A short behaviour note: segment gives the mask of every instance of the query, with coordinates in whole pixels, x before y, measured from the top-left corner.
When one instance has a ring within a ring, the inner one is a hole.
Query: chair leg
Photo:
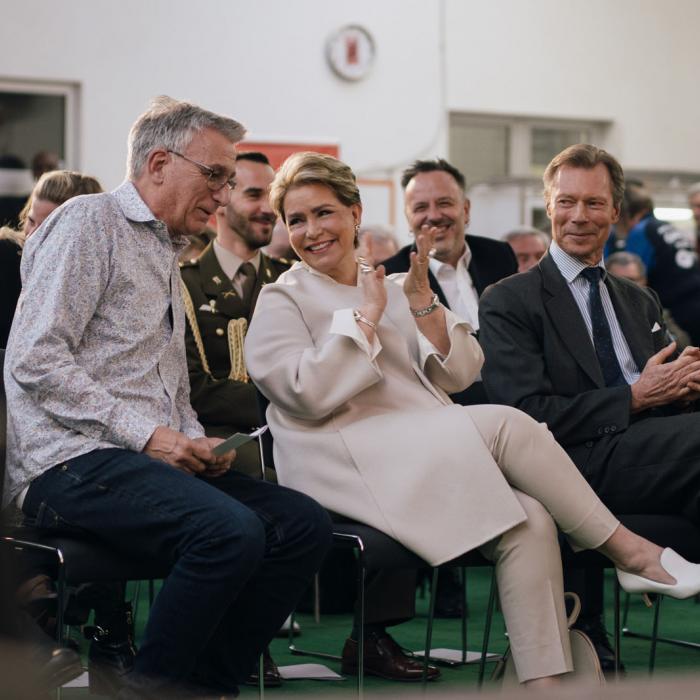
[[[630,601],[631,597],[629,593],[626,593],[625,596],[624,609],[622,619],[622,623],[623,633],[627,626],[628,618],[630,605]]]
[[[614,647],[614,672],[616,681],[620,680],[620,660],[621,638],[620,601],[620,594],[621,588],[616,576],[615,578],[614,589],[614,631],[613,635]]]
[[[264,657],[263,653],[261,653],[258,660],[258,692],[260,700],[263,700],[265,692],[264,683]]]
[[[435,603],[437,591],[439,572],[439,567],[434,567],[432,575],[431,590],[429,605],[428,618],[426,630],[426,638],[423,659],[422,685],[424,689],[426,687],[428,675],[428,668],[430,660],[430,655],[432,643],[432,636],[434,616]]]
[[[483,685],[485,675],[486,661],[488,650],[493,614],[496,600],[497,584],[496,571],[494,566],[492,574],[489,597],[488,603],[480,662],[479,663],[478,686],[480,689]]]
[[[314,577],[314,619],[316,624],[320,624],[320,580],[319,575],[317,572]]]
[[[656,601],[654,612],[652,635],[650,648],[649,667],[649,675],[653,674],[654,671],[656,654],[658,639],[658,631],[661,605],[663,599],[663,595],[658,595]]]
[[[461,621],[461,630],[462,656],[461,660],[462,664],[466,664],[467,658],[468,645],[467,638],[467,572],[466,567],[461,567],[460,572],[462,600]]]
[[[365,641],[365,592],[366,572],[362,550],[360,550],[358,560],[358,587],[357,598],[360,615],[358,628],[359,632],[358,637],[357,688],[359,700],[363,700],[364,680],[364,663]]]

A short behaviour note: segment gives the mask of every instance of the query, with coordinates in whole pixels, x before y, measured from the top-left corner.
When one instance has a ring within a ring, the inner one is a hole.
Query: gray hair
[[[527,236],[534,236],[540,239],[540,241],[544,244],[545,248],[548,248],[550,243],[550,238],[548,234],[537,228],[523,226],[512,230],[502,236],[502,241],[509,242]]]
[[[700,182],[696,182],[689,187],[688,192],[688,198],[694,197],[695,195],[700,194]]]
[[[646,277],[647,275],[646,266],[641,257],[636,254],[625,251],[621,251],[613,253],[605,259],[606,270],[613,266],[617,266],[624,267],[630,264],[633,264],[637,265],[641,276]]]
[[[240,142],[245,134],[245,129],[239,122],[203,109],[191,103],[177,100],[163,95],[153,98],[144,114],[140,115],[131,128],[128,139],[127,176],[132,179],[139,176],[150,154],[154,149],[159,148],[182,152],[187,148],[195,134],[207,128],[217,131],[234,143]]]

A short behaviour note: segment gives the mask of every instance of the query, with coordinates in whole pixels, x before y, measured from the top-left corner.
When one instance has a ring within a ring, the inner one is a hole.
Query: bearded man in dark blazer
[[[478,311],[479,297],[490,284],[517,272],[517,261],[509,245],[493,239],[465,234],[465,229],[469,222],[470,202],[465,193],[466,183],[464,176],[458,169],[443,159],[416,161],[402,173],[401,183],[405,193],[405,213],[410,229],[414,235],[424,228],[436,229],[434,252],[431,256],[429,275],[430,285],[442,304],[462,317],[478,332],[479,326]],[[413,245],[408,245],[383,263],[388,274],[408,272]],[[464,405],[486,403],[487,399],[480,380],[464,391],[450,397],[456,402]]]
[[[605,242],[618,217],[624,189],[622,166],[608,153],[588,144],[568,148],[554,158],[544,173],[546,209],[551,220],[553,241],[548,252],[534,268],[495,284],[484,293],[480,305],[480,341],[485,354],[484,385],[491,401],[517,407],[548,427],[607,506],[616,513],[662,513],[683,515],[700,525],[700,415],[690,412],[700,390],[700,350],[690,346],[679,355],[667,334],[657,294],[606,272],[602,261]]]

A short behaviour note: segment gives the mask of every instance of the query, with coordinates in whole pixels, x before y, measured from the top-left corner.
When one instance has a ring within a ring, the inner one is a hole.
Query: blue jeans
[[[135,664],[133,682],[149,688],[191,680],[233,692],[254,667],[257,658],[294,607],[331,545],[331,526],[327,514],[314,500],[294,490],[252,479],[233,470],[216,479],[196,478],[143,454],[120,449],[105,449],[88,453],[51,468],[31,483],[22,510],[41,528],[88,531],[112,547],[143,558],[170,555],[173,567],[153,606]]]

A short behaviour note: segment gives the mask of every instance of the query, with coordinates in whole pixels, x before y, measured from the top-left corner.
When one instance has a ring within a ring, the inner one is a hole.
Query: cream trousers
[[[523,681],[569,672],[573,669],[563,594],[562,567],[556,525],[563,531],[577,548],[594,549],[603,544],[618,527],[619,522],[602,503],[544,424],[538,423],[521,411],[500,405],[466,406],[465,408],[527,514],[527,520],[482,547],[481,552],[495,563],[500,598],[518,678]]]

